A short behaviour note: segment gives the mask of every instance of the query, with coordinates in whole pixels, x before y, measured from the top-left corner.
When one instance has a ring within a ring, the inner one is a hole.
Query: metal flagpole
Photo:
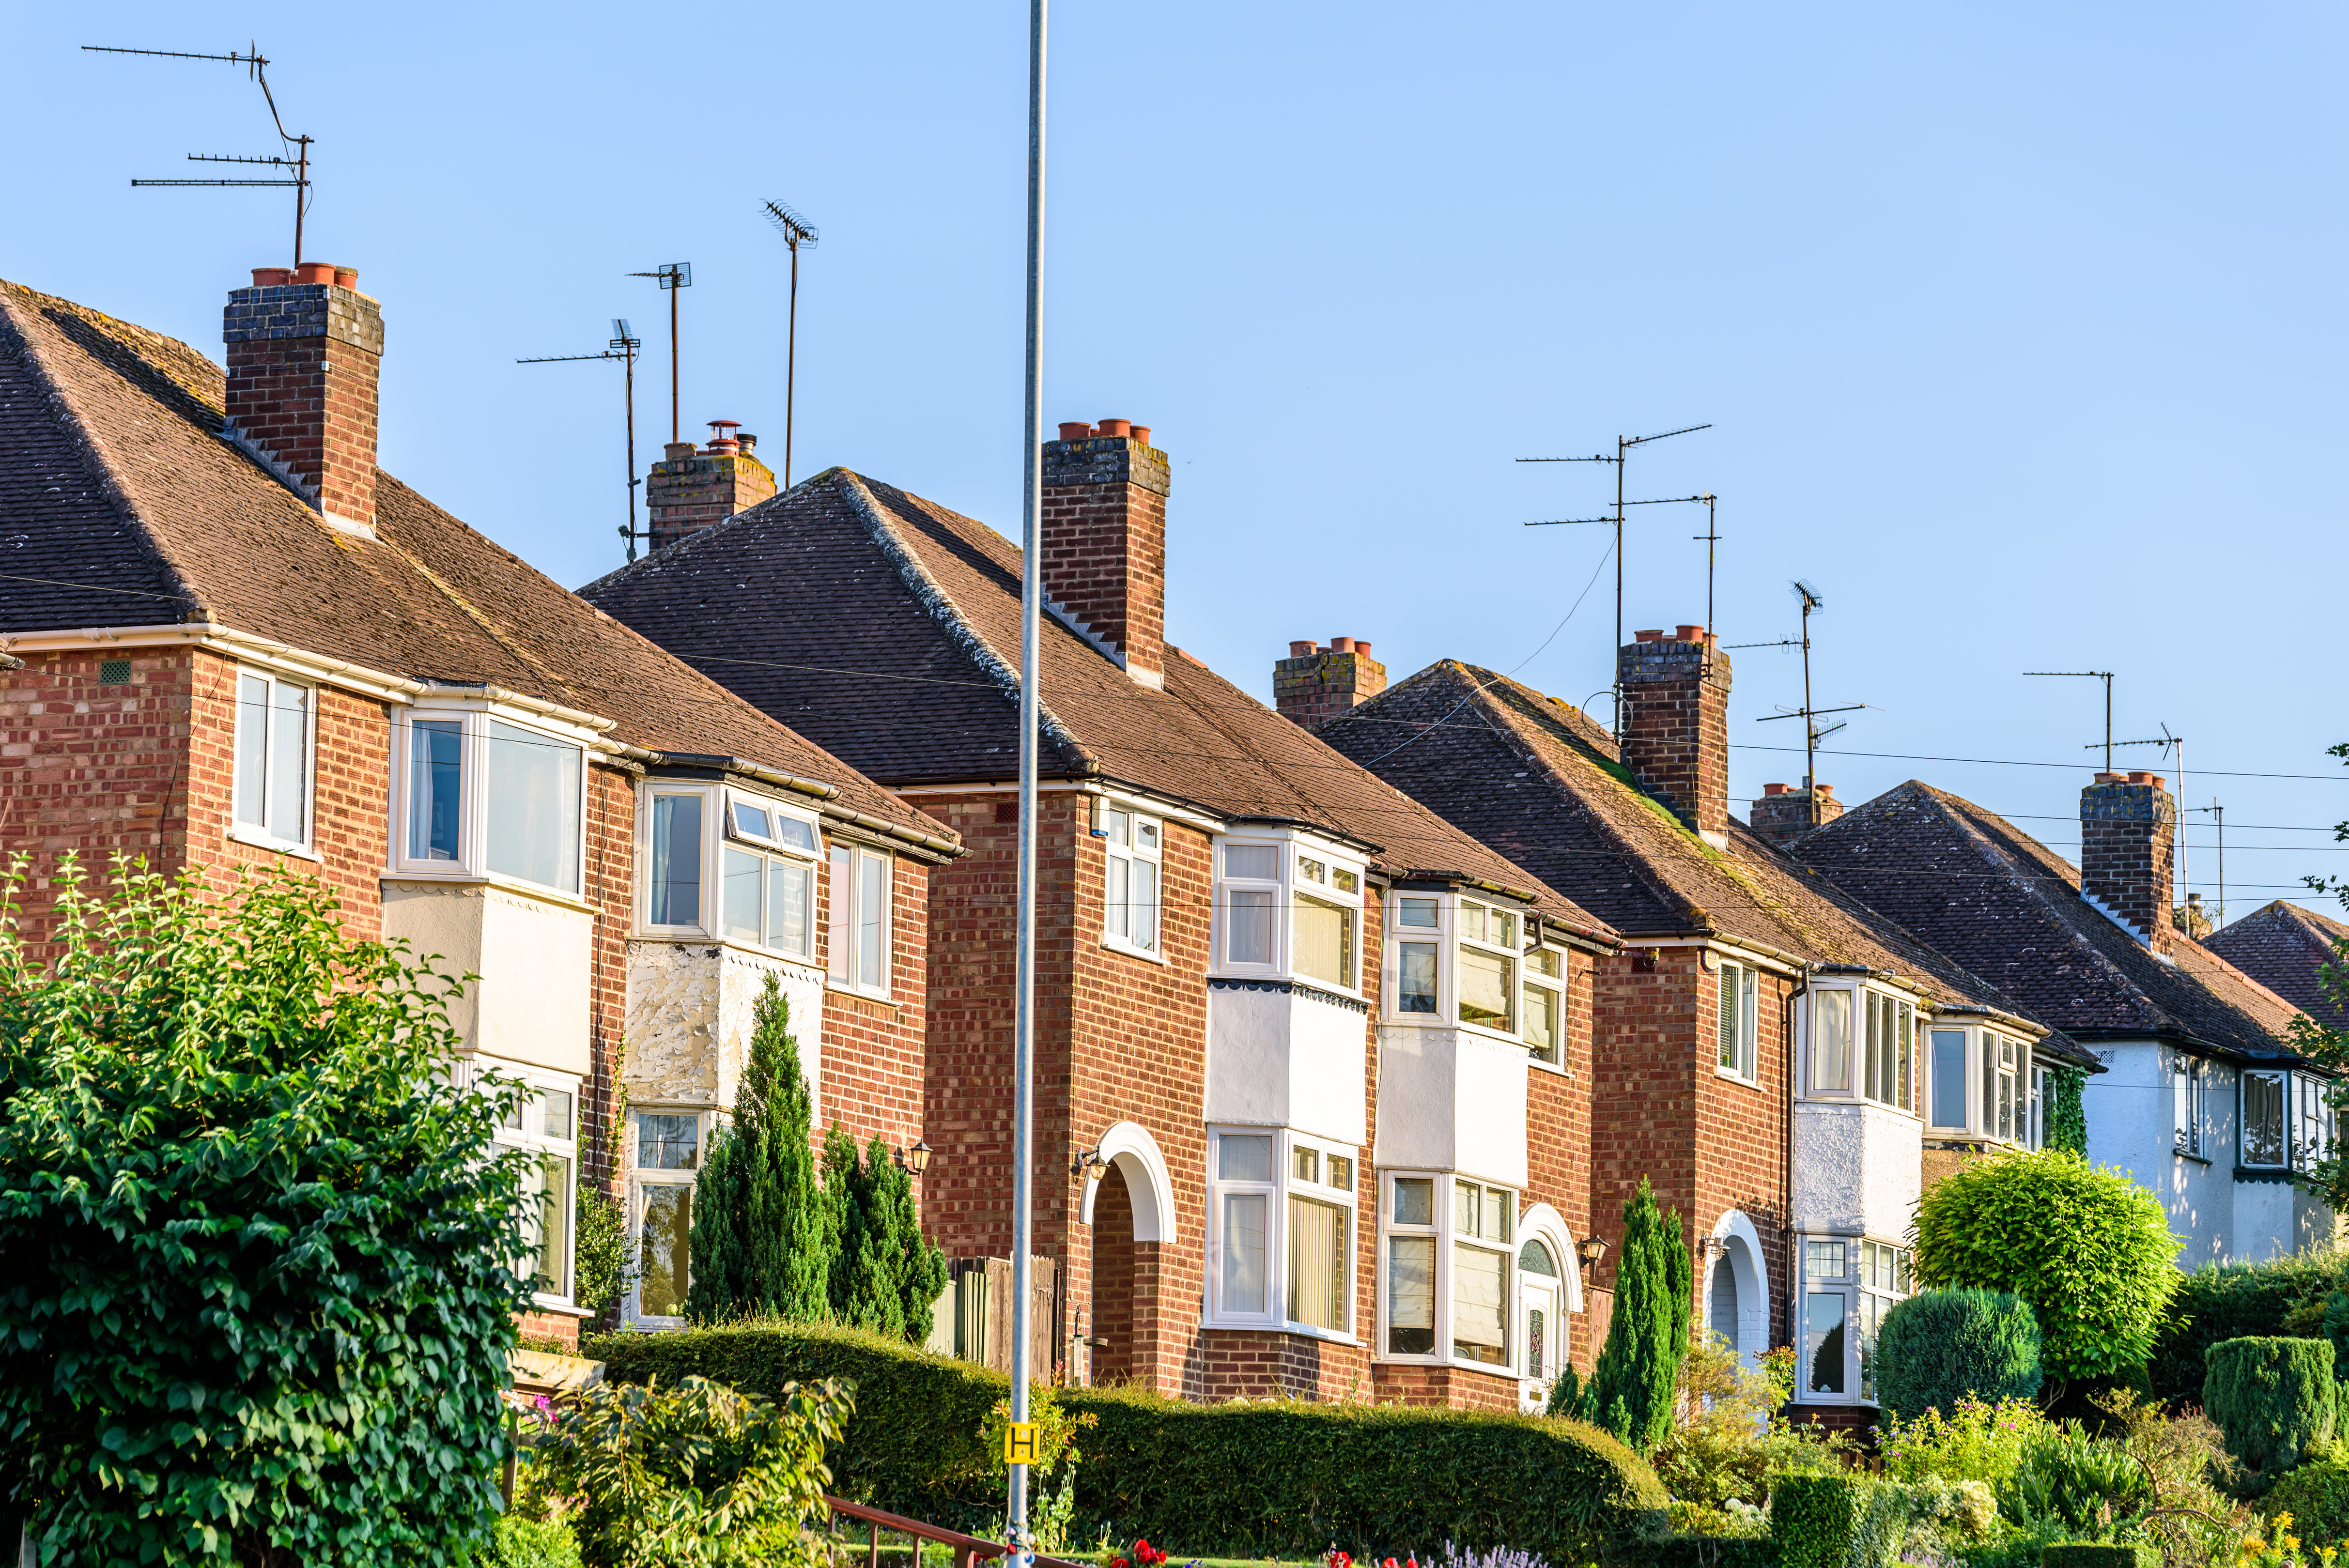
[[[1023,547],[1019,754],[1013,1140],[1013,1288],[1010,1408],[1015,1435],[1025,1429],[1030,1415],[1032,1215],[1034,1014],[1040,569],[1040,441],[1043,427],[1040,375],[1047,0],[1031,0],[1023,477]],[[1028,1464],[1009,1459],[1008,1531],[1018,1568],[1032,1563],[1032,1542],[1028,1524]]]

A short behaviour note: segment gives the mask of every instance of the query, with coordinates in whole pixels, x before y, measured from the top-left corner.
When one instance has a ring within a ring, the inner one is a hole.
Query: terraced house
[[[1607,921],[1623,944],[1593,963],[1592,1223],[1611,1237],[1626,1197],[1643,1177],[1683,1217],[1695,1254],[1700,1322],[1748,1358],[1791,1342],[1800,1352],[1794,1412],[1815,1420],[1860,1421],[1869,1399],[1874,1326],[1913,1286],[1907,1242],[1914,1202],[1944,1150],[2037,1143],[2044,1077],[2056,1069],[2095,1070],[2095,1061],[1966,968],[1779,851],[1727,810],[1726,720],[1732,666],[1702,626],[1646,633],[1620,651],[1622,745],[1576,707],[1486,669],[1445,660],[1382,692],[1376,679],[1300,682],[1309,658],[1329,666],[1332,653],[1299,648],[1276,673],[1286,699],[1318,736]],[[1945,1062],[1962,1074],[1958,1120],[1936,1122],[1935,1074]]]
[[[1614,934],[1575,902],[1288,723],[1166,640],[1166,459],[1142,428],[1070,425],[1045,449],[1043,717],[1038,955],[1036,1237],[1062,1281],[1054,1358],[1080,1379],[1132,1379],[1195,1398],[1289,1391],[1507,1408],[1540,1398],[1569,1353],[1588,1365],[1596,1301],[1577,1274],[1588,1229],[1592,970],[1618,949]],[[945,821],[971,852],[935,873],[930,905],[926,1224],[952,1255],[1008,1251],[1019,552],[986,525],[876,480],[835,468],[585,588],[585,596]]]
[[[477,974],[452,1008],[473,1071],[492,1067],[532,1086],[507,1139],[541,1154],[532,1254],[538,1333],[572,1340],[579,1320],[572,1215],[581,1182],[626,1197],[647,1256],[626,1315],[656,1325],[680,1314],[691,1183],[700,1148],[733,1098],[751,1003],[770,975],[781,980],[822,1117],[904,1148],[922,1134],[926,896],[932,869],[961,853],[949,829],[556,585],[376,466],[381,311],[347,268],[260,269],[227,298],[226,371],[188,346],[65,300],[0,284],[0,642],[22,667],[0,671],[0,851],[29,858],[36,921],[67,853],[98,872],[119,853],[168,872],[278,865],[324,881],[359,934],[407,939],[450,974]]]

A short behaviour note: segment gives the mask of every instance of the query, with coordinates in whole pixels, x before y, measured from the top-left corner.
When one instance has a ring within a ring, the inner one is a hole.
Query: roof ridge
[[[10,295],[12,290],[44,299],[51,298],[13,283],[0,291],[0,319],[5,319],[22,346],[21,358],[40,386],[63,433],[82,458],[98,489],[129,527],[182,602],[181,622],[206,622],[219,619],[131,500],[129,488],[118,468],[90,435],[86,416],[66,390],[64,382],[47,360],[45,347],[16,316]]]
[[[915,597],[998,689],[1016,706],[1021,699],[1020,676],[988,644],[958,604],[924,564],[901,532],[902,521],[873,495],[863,477],[843,466],[827,470],[834,476],[838,492]],[[1095,758],[1038,693],[1036,704],[1040,729],[1081,765],[1081,771],[1097,771]]]

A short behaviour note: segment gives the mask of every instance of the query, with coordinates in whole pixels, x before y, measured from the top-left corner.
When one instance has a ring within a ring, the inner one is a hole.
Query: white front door
[[[1537,1415],[1547,1409],[1551,1387],[1566,1357],[1567,1325],[1558,1281],[1520,1274],[1521,1343],[1525,1348],[1525,1375],[1521,1382],[1522,1409]]]

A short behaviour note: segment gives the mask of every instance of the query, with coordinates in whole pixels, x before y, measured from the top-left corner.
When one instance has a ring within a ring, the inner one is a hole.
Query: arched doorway
[[[1136,1249],[1132,1196],[1120,1166],[1114,1161],[1100,1178],[1092,1197],[1092,1320],[1086,1330],[1090,1340],[1090,1382],[1096,1386],[1130,1380],[1133,1377]]]
[[[1123,1120],[1107,1130],[1097,1147],[1099,1174],[1086,1183],[1080,1206],[1080,1221],[1092,1228],[1092,1282],[1087,1338],[1107,1342],[1091,1346],[1091,1381],[1098,1383],[1129,1379],[1157,1387],[1174,1375],[1163,1343],[1174,1326],[1164,1321],[1160,1295],[1161,1246],[1175,1240],[1174,1193],[1164,1159],[1152,1134],[1137,1123]]]
[[[1720,1336],[1747,1367],[1759,1367],[1759,1358],[1769,1347],[1770,1301],[1767,1267],[1759,1235],[1748,1216],[1733,1209],[1718,1219],[1704,1246],[1706,1275],[1701,1295],[1706,1328]]]
[[[1550,1244],[1537,1236],[1525,1241],[1518,1258],[1518,1282],[1522,1317],[1521,1331],[1525,1357],[1521,1391],[1522,1408],[1528,1413],[1540,1413],[1547,1408],[1550,1392],[1565,1359],[1567,1346],[1567,1298],[1559,1260]]]

